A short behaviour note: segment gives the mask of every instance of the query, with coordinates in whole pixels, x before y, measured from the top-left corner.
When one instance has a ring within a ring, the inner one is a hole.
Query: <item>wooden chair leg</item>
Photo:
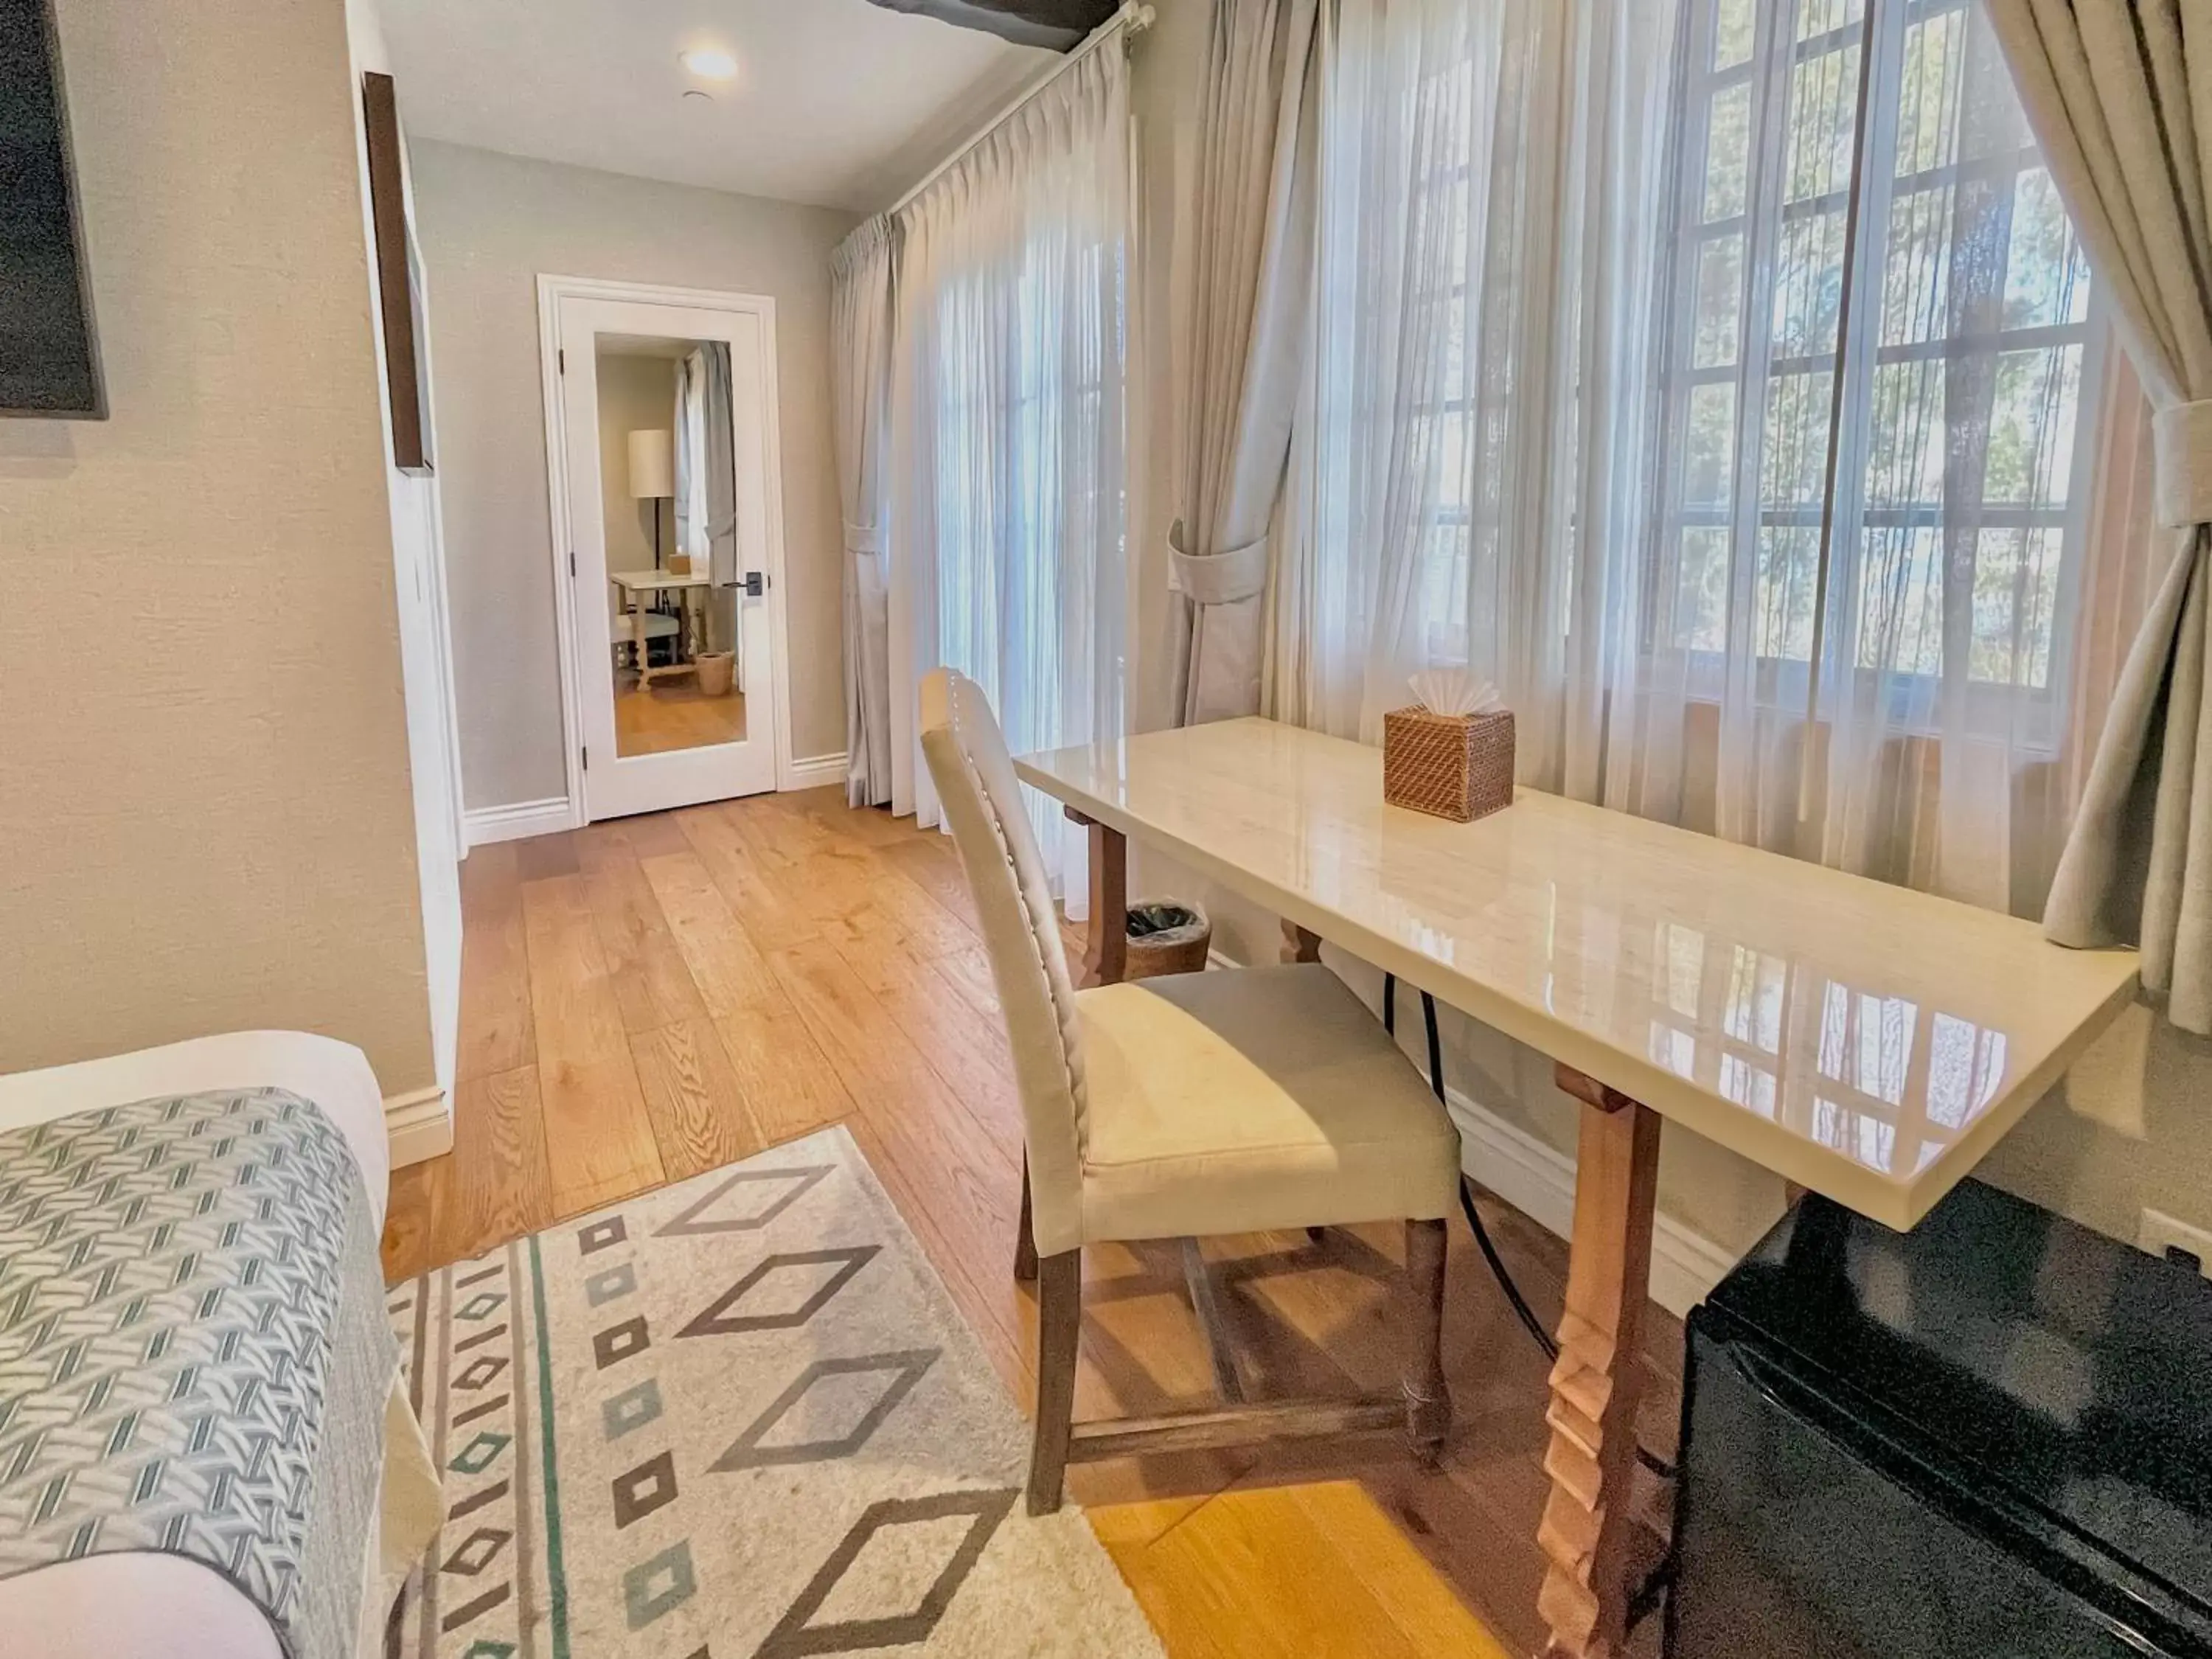
[[[1188,1289],[1208,1346],[1218,1393],[1225,1402],[1243,1403],[1247,1398],[1231,1331],[1199,1239],[1186,1237],[1180,1243]]]
[[[1033,1445],[1027,1493],[1027,1512],[1033,1516],[1054,1513],[1061,1507],[1073,1426],[1073,1411],[1081,1315],[1081,1254],[1079,1249],[1045,1258],[1039,1263],[1037,1385]]]
[[[1409,1449],[1422,1468],[1433,1469],[1439,1462],[1449,1431],[1452,1409],[1442,1359],[1442,1329],[1446,1287],[1447,1225],[1443,1219],[1410,1220],[1406,1224],[1407,1277],[1413,1304],[1402,1385],[1407,1402],[1407,1430]]]
[[[1024,1158],[1023,1169],[1021,1195],[1013,1269],[1013,1276],[1018,1282],[1030,1283],[1036,1281],[1039,1273],[1039,1261],[1036,1249],[1032,1219],[1032,1204],[1029,1170]]]

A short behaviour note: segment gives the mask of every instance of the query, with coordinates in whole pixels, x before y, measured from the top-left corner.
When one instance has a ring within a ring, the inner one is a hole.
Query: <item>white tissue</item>
[[[1491,682],[1478,680],[1464,670],[1429,669],[1413,675],[1408,683],[1420,706],[1433,714],[1455,717],[1486,714],[1501,712],[1504,706],[1498,688]]]

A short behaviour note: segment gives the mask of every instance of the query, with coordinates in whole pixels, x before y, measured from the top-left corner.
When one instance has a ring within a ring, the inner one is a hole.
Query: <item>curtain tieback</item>
[[[2155,411],[2153,426],[2155,465],[2154,507],[2157,521],[2162,527],[2180,528],[2212,522],[2212,400],[2179,403]]]
[[[883,550],[883,536],[879,527],[857,526],[847,521],[843,528],[844,545],[847,551],[858,555],[879,555]]]
[[[1193,556],[1184,550],[1185,532],[1183,522],[1177,520],[1170,534],[1171,567],[1179,587],[1193,603],[1201,605],[1221,605],[1255,598],[1265,591],[1268,572],[1268,539],[1264,537],[1248,544],[1206,556]]]

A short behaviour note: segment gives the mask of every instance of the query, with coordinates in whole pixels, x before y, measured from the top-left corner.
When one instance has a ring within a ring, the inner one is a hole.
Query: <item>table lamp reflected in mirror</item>
[[[635,500],[653,501],[654,568],[663,568],[660,502],[674,497],[672,433],[667,428],[634,429],[628,434],[629,494]],[[669,568],[677,568],[672,560]]]

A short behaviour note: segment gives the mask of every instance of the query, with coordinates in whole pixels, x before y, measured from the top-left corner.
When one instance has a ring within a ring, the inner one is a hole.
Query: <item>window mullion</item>
[[[1863,192],[1869,162],[1870,95],[1877,53],[1875,29],[1878,0],[1867,0],[1862,14],[1851,167],[1845,214],[1836,339],[1820,529],[1813,598],[1813,630],[1808,664],[1805,717],[1801,741],[1797,817],[1802,823],[1813,811],[1813,770],[1817,747],[1812,737],[1819,716],[1828,617],[1832,599],[1830,585],[1836,526],[1836,504],[1852,343],[1858,320],[1856,313]]]
[[[1925,9],[1902,0],[1870,0],[1867,52],[1872,71],[1859,120],[1860,186],[1854,212],[1857,314],[1847,318],[1852,347],[1838,353],[1840,441],[1857,446],[1854,459],[1839,464],[1826,506],[1832,519],[1824,601],[1827,620],[1821,643],[1839,684],[1850,684],[1864,658],[1872,532],[1879,521],[1893,527],[1912,514],[1891,504],[1877,509],[1868,507],[1869,490],[1885,464],[1893,470],[1897,457],[1873,453],[1881,368],[1923,356],[1921,346],[1885,344],[1887,283],[1894,205],[1920,176],[1898,173],[1908,31]]]
[[[1739,674],[1756,677],[1758,657],[1758,574],[1760,554],[1759,521],[1769,468],[1767,411],[1772,394],[1773,320],[1778,249],[1775,233],[1787,192],[1788,125],[1793,118],[1794,37],[1798,5],[1761,5],[1756,15],[1752,63],[1755,65],[1748,130],[1744,247],[1733,456],[1723,696]],[[1723,721],[1723,749],[1728,748],[1727,721]]]

